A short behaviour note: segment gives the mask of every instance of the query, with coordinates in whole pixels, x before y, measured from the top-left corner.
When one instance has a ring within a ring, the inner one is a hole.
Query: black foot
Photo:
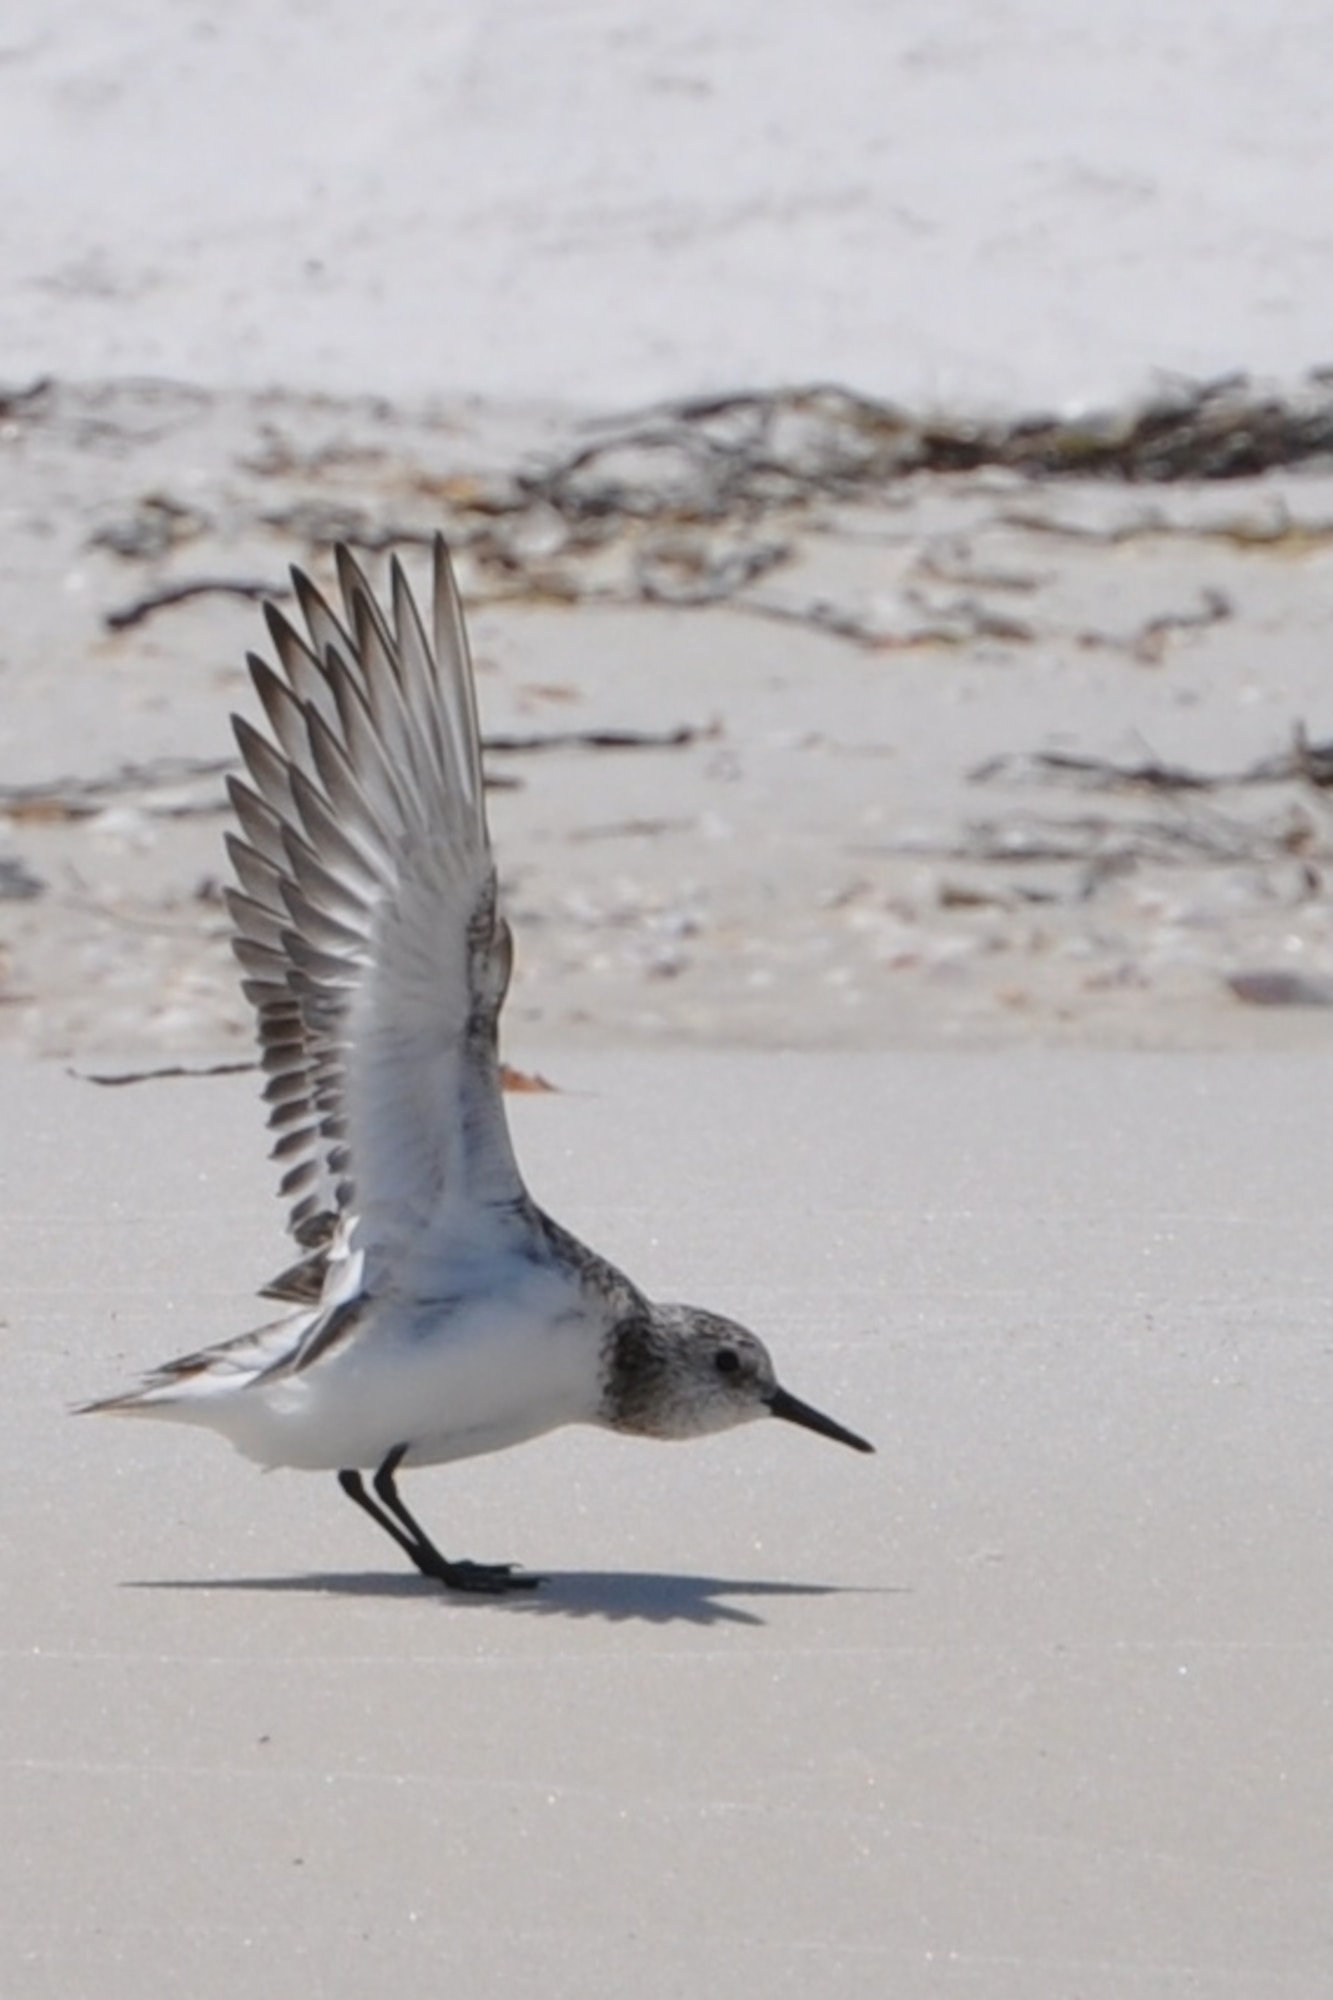
[[[467,1561],[450,1561],[436,1548],[397,1493],[395,1475],[408,1447],[401,1445],[388,1454],[372,1481],[381,1505],[367,1495],[360,1474],[352,1469],[338,1473],[340,1488],[392,1538],[422,1574],[450,1589],[478,1594],[500,1595],[510,1591],[534,1589],[544,1581],[539,1576],[517,1572],[511,1564],[480,1564]]]
[[[422,1571],[450,1589],[477,1594],[500,1595],[509,1592],[539,1588],[545,1580],[541,1576],[517,1571],[513,1565],[476,1563],[464,1560],[452,1561],[441,1559],[438,1567],[421,1565]]]

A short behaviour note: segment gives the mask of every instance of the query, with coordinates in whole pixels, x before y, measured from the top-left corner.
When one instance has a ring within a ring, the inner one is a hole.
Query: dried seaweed
[[[1131,408],[1074,417],[1038,416],[1009,420],[913,416],[902,408],[829,384],[672,402],[597,426],[600,436],[516,479],[516,500],[542,502],[570,520],[614,516],[711,520],[827,497],[860,498],[914,473],[970,471],[993,466],[1049,478],[1097,478],[1132,483],[1235,479],[1333,454],[1333,378],[1316,373],[1299,389],[1283,396],[1263,391],[1242,375],[1174,386]]]
[[[1067,817],[988,819],[967,822],[957,834],[926,841],[915,835],[906,843],[857,847],[859,853],[910,853],[966,862],[1028,864],[1077,862],[1119,866],[1138,861],[1172,864],[1203,861],[1228,865],[1288,858],[1306,852],[1312,828],[1282,813],[1265,825],[1210,811],[1165,818],[1128,818],[1092,813]]]
[[[543,732],[490,734],[483,739],[486,753],[509,754],[574,749],[611,750],[657,750],[687,747],[718,734],[717,726],[680,725],[659,731],[608,727]]]
[[[1072,783],[1088,789],[1204,792],[1232,787],[1304,782],[1320,789],[1333,787],[1333,740],[1311,742],[1302,723],[1296,725],[1289,748],[1236,769],[1211,772],[1163,761],[1150,752],[1138,759],[1123,761],[1088,754],[1053,750],[998,754],[973,767],[967,774],[970,781],[980,784],[1037,780]]]
[[[90,777],[62,776],[50,780],[0,785],[0,818],[37,824],[92,818],[117,801],[130,800],[156,817],[178,818],[212,814],[228,809],[222,788],[197,790],[198,781],[224,777],[238,767],[235,757],[208,759],[164,757],[141,763],[124,763],[108,774]],[[485,753],[510,755],[579,749],[616,752],[683,748],[717,736],[717,725],[680,725],[659,731],[603,727],[545,732],[508,732],[485,737]],[[511,777],[487,773],[487,789],[512,789],[517,781]],[[7,888],[0,882],[0,894],[36,894],[37,888],[19,888],[17,875]]]
[[[258,1061],[222,1062],[205,1066],[167,1065],[144,1070],[117,1072],[97,1072],[69,1069],[66,1073],[75,1079],[104,1087],[118,1087],[150,1081],[183,1079],[191,1080],[258,1072]]]
[[[218,594],[237,596],[252,600],[280,600],[291,595],[289,586],[258,581],[217,578],[203,578],[165,586],[147,593],[124,606],[104,613],[103,623],[107,630],[118,632],[133,627],[158,611],[201,596]]]
[[[85,819],[99,813],[115,800],[145,794],[144,803],[152,802],[152,795],[164,791],[177,792],[201,779],[220,777],[236,768],[235,758],[198,759],[183,757],[164,757],[141,763],[124,763],[109,773],[95,777],[64,777],[20,784],[0,785],[0,815],[17,821],[52,821]],[[176,817],[221,810],[226,803],[220,788],[215,794],[191,795],[153,804],[152,809],[164,816]]]

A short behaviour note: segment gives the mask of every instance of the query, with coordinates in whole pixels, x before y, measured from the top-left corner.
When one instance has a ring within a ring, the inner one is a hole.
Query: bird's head
[[[718,1314],[683,1305],[665,1305],[629,1317],[617,1327],[609,1343],[605,1418],[614,1428],[665,1439],[685,1439],[719,1431],[766,1416],[775,1416],[863,1452],[874,1451],[869,1443],[789,1393],[779,1384],[773,1362],[763,1342],[746,1328]]]

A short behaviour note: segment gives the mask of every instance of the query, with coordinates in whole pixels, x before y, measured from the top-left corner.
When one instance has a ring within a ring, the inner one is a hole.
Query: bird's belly
[[[442,1309],[416,1304],[407,1310],[387,1301],[366,1333],[299,1373],[255,1386],[237,1401],[253,1400],[247,1421],[230,1431],[237,1448],[264,1463],[317,1469],[374,1468],[394,1449],[406,1445],[405,1465],[438,1463],[499,1450],[568,1423],[594,1418],[600,1399],[600,1344],[596,1331],[581,1312],[544,1310],[542,1301],[521,1296],[452,1301]]]

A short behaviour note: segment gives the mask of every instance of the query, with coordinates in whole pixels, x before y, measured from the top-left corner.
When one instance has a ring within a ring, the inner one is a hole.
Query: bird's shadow
[[[432,1600],[454,1608],[564,1618],[600,1618],[608,1621],[707,1626],[726,1624],[761,1626],[767,1622],[757,1611],[729,1600],[760,1600],[866,1593],[866,1587],[650,1572],[602,1571],[559,1571],[542,1575],[539,1587],[495,1595],[448,1591],[424,1577],[388,1572],[338,1572],[288,1576],[137,1580],[124,1587],[151,1590],[266,1592]]]

